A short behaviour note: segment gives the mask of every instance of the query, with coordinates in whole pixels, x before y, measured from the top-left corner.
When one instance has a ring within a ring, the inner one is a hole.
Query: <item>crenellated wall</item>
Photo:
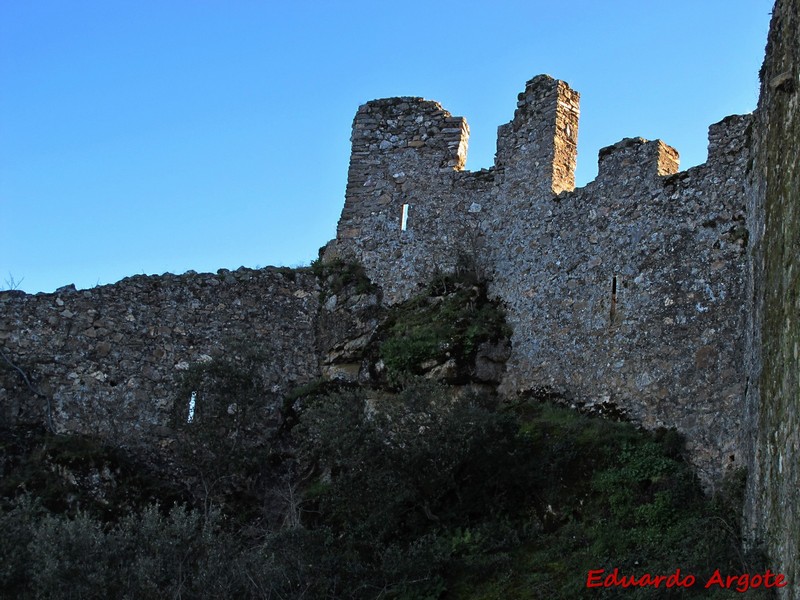
[[[749,155],[749,116],[731,117],[711,127],[708,163],[679,173],[677,152],[663,142],[631,137],[600,151],[598,177],[584,188],[573,189],[580,96],[566,84],[543,74],[530,80],[519,97],[513,120],[499,127],[495,167],[475,173],[462,170],[468,128],[463,119],[451,117],[435,103],[403,98],[373,101],[360,108],[354,123],[350,178],[337,240],[327,247],[326,257],[344,256],[362,263],[389,303],[408,298],[436,272],[472,267],[490,280],[490,292],[505,303],[514,333],[512,355],[502,389],[507,393],[548,390],[576,404],[610,407],[649,427],[675,426],[687,436],[692,455],[706,482],[717,481],[726,469],[743,465],[739,439],[744,388],[742,370],[747,231],[745,226],[744,174]]]
[[[360,107],[353,122],[352,149],[346,196],[336,240],[326,248],[325,257],[343,256],[363,263],[372,279],[382,286],[385,300],[391,303],[410,297],[437,272],[448,272],[482,259],[485,214],[501,219],[518,208],[513,201],[526,202],[529,196],[574,189],[579,95],[566,84],[543,74],[529,81],[519,99],[513,120],[499,128],[496,167],[475,173],[464,171],[469,131],[465,118],[452,116],[437,103],[416,98],[397,98],[372,101]]]
[[[742,331],[745,325],[746,229],[743,176],[749,156],[749,116],[731,117],[711,127],[708,163],[679,173],[677,152],[662,142],[630,137],[600,151],[598,178],[583,188],[573,189],[580,96],[565,83],[542,74],[526,83],[511,122],[499,127],[495,167],[478,172],[463,171],[469,132],[465,119],[452,116],[435,102],[409,97],[372,101],[359,108],[355,118],[346,199],[335,240],[326,247],[325,258],[342,257],[360,262],[388,305],[412,296],[437,273],[468,269],[489,280],[489,292],[504,303],[513,330],[511,355],[501,390],[508,393],[557,393],[569,403],[617,411],[648,427],[675,426],[686,435],[693,459],[710,485],[727,469],[743,464],[740,442],[744,388]],[[10,361],[48,387],[34,393],[8,361],[4,361],[0,394],[6,420],[49,418],[58,431],[102,431],[124,439],[168,427],[182,370],[245,344],[268,358],[262,379],[274,390],[264,405],[275,406],[288,386],[330,374],[331,365],[320,367],[321,333],[317,282],[309,273],[268,270],[216,274],[130,278],[112,286],[31,296],[12,293],[0,294],[0,343]]]
[[[718,169],[706,164],[677,174],[677,153],[662,142],[630,138],[601,151],[599,177],[586,187],[554,197],[533,198],[529,210],[488,230],[488,247],[494,269],[491,290],[505,302],[513,329],[513,350],[503,387],[509,393],[546,388],[562,395],[575,404],[617,409],[646,427],[673,426],[686,435],[690,451],[706,482],[718,480],[726,469],[744,464],[739,448],[743,386],[742,372],[746,243],[742,181],[741,176],[748,157],[745,131],[749,117],[729,119],[724,139],[730,142],[730,169]]]
[[[711,489],[729,469],[747,464],[749,536],[775,556],[777,571],[796,581],[800,515],[800,390],[798,383],[800,237],[797,168],[800,0],[777,0],[762,81],[762,94],[756,115],[731,116],[710,127],[708,161],[680,172],[678,152],[663,142],[629,137],[600,151],[598,177],[582,189],[574,186],[580,96],[565,83],[542,74],[526,83],[512,121],[498,128],[495,167],[477,172],[464,171],[469,130],[464,118],[452,116],[436,102],[406,97],[371,101],[359,108],[354,121],[346,197],[336,237],[324,250],[325,261],[338,257],[360,262],[388,305],[410,297],[438,273],[470,269],[489,281],[489,292],[504,303],[513,332],[511,353],[501,388],[505,393],[556,394],[571,404],[622,413],[646,427],[675,427],[686,436],[692,459]],[[51,294],[0,293],[0,421],[46,421],[57,431],[99,433],[125,443],[157,443],[171,438],[170,425],[189,400],[175,397],[184,373],[194,365],[249,349],[263,357],[261,378],[270,388],[262,407],[269,414],[292,387],[320,378],[361,372],[360,353],[377,325],[378,294],[327,297],[321,310],[318,279],[305,271],[239,269],[211,274],[128,278],[116,284],[83,291],[66,288]]]

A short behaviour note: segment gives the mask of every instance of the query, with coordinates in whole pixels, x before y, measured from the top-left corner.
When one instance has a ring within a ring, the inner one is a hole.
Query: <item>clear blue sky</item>
[[[466,117],[472,130],[468,169],[492,166],[497,126],[510,120],[526,80],[542,72],[565,80],[582,94],[577,183],[584,184],[595,176],[598,149],[626,137],[661,138],[680,151],[682,169],[705,161],[708,125],[728,115],[754,110],[772,0],[597,0],[496,2],[282,2],[247,0],[5,0],[0,3],[0,289],[12,278],[27,292],[49,291],[72,282],[81,288],[110,283],[129,275],[308,263],[334,234],[344,195],[352,118],[361,103],[379,97],[413,95],[439,100],[451,113]]]

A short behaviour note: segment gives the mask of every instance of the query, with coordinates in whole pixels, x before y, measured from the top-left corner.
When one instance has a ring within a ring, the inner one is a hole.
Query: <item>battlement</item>
[[[742,210],[749,145],[749,116],[729,117],[709,128],[709,161],[678,175],[679,152],[662,141],[629,137],[600,150],[598,178],[583,188],[574,188],[580,96],[564,82],[542,74],[528,81],[519,96],[513,120],[499,127],[494,168],[474,173],[463,170],[469,132],[465,119],[452,116],[437,103],[412,97],[375,100],[360,107],[353,124],[353,148],[346,197],[337,237],[326,249],[325,257],[339,256],[362,263],[368,276],[381,287],[385,304],[406,300],[438,273],[454,271],[467,262],[488,277],[490,293],[504,303],[513,331],[512,354],[501,389],[510,394],[544,386],[584,404],[613,404],[631,419],[649,426],[674,425],[688,437],[695,463],[707,469],[709,481],[742,461],[734,438],[727,434],[738,429],[737,407],[742,395],[740,345],[730,345],[743,323],[745,244]]]
[[[678,172],[679,164],[679,155],[677,151],[660,140],[650,141],[640,137],[623,139],[615,144],[602,148],[599,152],[597,181],[628,183],[632,177],[642,177],[646,179],[653,179],[658,176],[670,175]]]
[[[494,166],[505,173],[508,183],[527,193],[549,192],[555,194],[574,189],[579,115],[579,95],[564,82],[545,75],[540,75],[528,81],[524,91],[518,95],[517,107],[512,121],[498,128],[497,149]]]
[[[468,125],[463,117],[454,117],[437,102],[415,97],[398,97],[371,101],[360,107],[354,120],[351,140],[354,157],[367,155],[373,157],[381,153],[402,152],[408,148],[428,156],[441,158],[439,168],[461,170],[465,164],[469,131]]]

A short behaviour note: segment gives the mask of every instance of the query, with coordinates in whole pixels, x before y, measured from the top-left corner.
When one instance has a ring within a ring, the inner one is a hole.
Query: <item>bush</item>
[[[708,500],[682,457],[674,432],[644,433],[627,424],[586,417],[570,410],[532,402],[504,408],[491,396],[461,393],[419,380],[395,395],[376,390],[330,394],[323,388],[303,388],[299,424],[288,433],[297,454],[286,457],[286,471],[300,474],[288,481],[293,519],[279,528],[266,528],[257,513],[268,499],[268,487],[256,488],[241,507],[231,502],[204,505],[202,510],[150,505],[110,520],[85,512],[55,514],[25,495],[0,507],[0,596],[10,598],[307,598],[440,598],[472,600],[543,598],[564,599],[588,596],[585,581],[589,569],[618,569],[625,574],[671,574],[677,567],[702,579],[718,568],[729,574],[758,570],[760,563],[748,564],[737,535],[742,480],[731,481],[722,494]],[[625,598],[669,597],[663,589],[625,589]],[[253,457],[227,456],[231,473],[245,472]],[[682,595],[698,597],[716,597],[699,584]],[[82,445],[62,454],[78,466]],[[618,597],[618,588],[592,593],[592,597]],[[753,599],[769,596],[752,590]]]
[[[0,530],[2,534],[0,538],[0,598],[19,598],[23,597],[29,585],[30,554],[29,547],[34,535],[35,525],[40,522],[46,512],[37,501],[29,496],[22,496],[11,505],[5,508],[0,503]]]
[[[105,524],[84,512],[71,517],[43,512],[28,500],[22,500],[14,509],[0,513],[4,534],[0,546],[3,567],[0,571],[0,592],[7,598],[104,598],[157,599],[168,597],[216,598],[225,597],[248,597],[248,583],[237,556],[240,550],[231,537],[220,529],[221,519],[216,511],[206,516],[177,505],[164,514],[158,505],[151,505],[139,513],[131,514],[115,525]]]
[[[390,381],[397,383],[411,375],[421,375],[424,370],[423,364],[428,361],[443,362],[449,358],[454,358],[462,371],[472,363],[480,343],[488,341],[496,341],[510,335],[510,330],[505,322],[505,314],[501,307],[487,298],[485,285],[465,281],[454,277],[441,277],[433,282],[423,294],[392,308],[383,327],[380,355],[389,372]]]
[[[352,286],[356,294],[374,293],[378,288],[373,284],[364,271],[363,266],[355,262],[349,262],[338,258],[333,260],[325,262],[318,260],[313,261],[310,268],[312,273],[322,282],[321,301],[333,295],[339,294],[344,288]]]

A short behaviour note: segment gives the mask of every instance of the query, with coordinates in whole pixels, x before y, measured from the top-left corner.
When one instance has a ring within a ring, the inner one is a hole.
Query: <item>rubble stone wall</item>
[[[293,386],[307,382],[320,375],[315,349],[315,326],[319,296],[316,278],[310,274],[279,269],[241,270],[214,273],[131,277],[115,284],[79,291],[70,286],[51,294],[0,293],[0,416],[5,423],[49,422],[55,431],[99,434],[123,442],[146,442],[169,434],[174,417],[187,412],[189,398],[175,398],[182,376],[191,366],[231,353],[256,351],[265,357],[263,380],[273,385],[263,405],[278,410],[277,400]]]
[[[505,304],[513,331],[513,351],[502,388],[506,393],[546,390],[577,404],[611,406],[648,427],[674,426],[686,435],[695,461],[707,482],[717,481],[726,469],[743,465],[740,444],[744,381],[742,370],[747,232],[745,223],[744,176],[749,155],[750,116],[732,116],[710,128],[708,162],[685,172],[678,172],[678,152],[661,141],[629,138],[600,151],[598,178],[583,188],[573,189],[580,96],[565,83],[542,74],[529,81],[519,97],[513,120],[499,127],[495,167],[475,173],[462,170],[468,129],[463,118],[450,116],[437,103],[403,98],[372,101],[359,109],[354,124],[350,177],[337,240],[327,247],[326,257],[342,256],[359,261],[390,303],[408,298],[436,273],[470,268],[491,281],[490,292]]]
[[[748,194],[748,228],[753,233],[748,293],[749,315],[746,342],[748,453],[751,458],[746,499],[747,534],[752,544],[766,550],[776,568],[793,584],[779,590],[779,598],[800,600],[800,432],[800,169],[797,146],[800,135],[800,0],[778,0],[774,9],[764,65],[761,74],[761,93],[754,126],[754,159]]]
[[[706,482],[718,480],[725,469],[745,464],[739,448],[744,381],[742,377],[746,243],[742,177],[748,154],[746,143],[749,117],[733,117],[712,129],[725,146],[724,161],[677,173],[677,153],[660,141],[626,140],[602,151],[599,178],[582,189],[532,200],[530,210],[488,232],[494,273],[492,291],[505,302],[513,332],[513,351],[503,388],[509,393],[546,388],[581,406],[612,407],[647,427],[675,427],[686,435],[690,451]]]

